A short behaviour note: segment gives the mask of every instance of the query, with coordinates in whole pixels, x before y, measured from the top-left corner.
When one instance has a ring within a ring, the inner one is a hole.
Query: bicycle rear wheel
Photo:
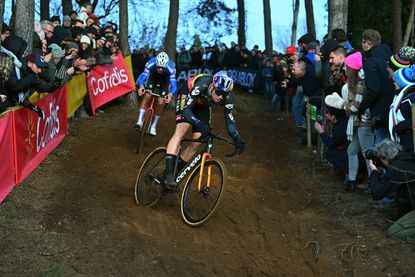
[[[198,187],[201,165],[200,164],[194,169],[186,183],[182,194],[181,203],[181,213],[185,223],[191,226],[198,226],[206,222],[212,215],[218,206],[222,198],[226,184],[227,174],[226,169],[222,161],[216,158],[206,159],[204,166],[201,186],[201,190],[198,192]],[[210,179],[211,179],[210,187],[207,186],[208,178],[208,169],[211,169]]]
[[[147,109],[144,115],[143,124],[142,128],[139,130],[137,146],[137,152],[136,150],[137,155],[141,150],[144,143],[145,137],[145,136],[149,131],[151,126],[151,121],[153,113],[152,110]]]
[[[166,147],[160,147],[151,152],[142,165],[138,174],[135,186],[135,198],[137,203],[146,206],[152,206],[159,200],[161,196],[162,186],[161,182],[162,174],[164,170],[164,165],[166,153]]]

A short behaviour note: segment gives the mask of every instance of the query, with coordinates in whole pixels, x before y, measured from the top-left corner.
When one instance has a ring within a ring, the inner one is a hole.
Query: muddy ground
[[[319,161],[313,150],[302,146],[296,129],[289,115],[272,113],[267,102],[260,96],[238,95],[236,116],[240,130],[247,143],[247,149],[243,156],[236,158],[227,158],[222,155],[230,149],[225,145],[216,142],[214,154],[222,158],[228,168],[228,185],[220,208],[210,221],[198,228],[191,228],[184,224],[180,215],[179,194],[174,194],[162,199],[155,207],[147,208],[137,205],[134,199],[134,184],[139,167],[148,153],[157,146],[165,145],[174,128],[173,110],[169,110],[161,120],[157,137],[149,141],[140,155],[133,153],[135,138],[132,124],[136,113],[127,104],[117,103],[103,108],[104,113],[76,124],[71,123],[70,132],[63,142],[22,184],[18,185],[0,206],[0,276],[414,276],[415,247],[403,241],[389,238],[385,235],[389,224],[386,213],[373,210],[366,196],[344,192],[342,177],[336,174],[327,166]],[[222,109],[214,109],[213,124],[216,130],[226,135]]]

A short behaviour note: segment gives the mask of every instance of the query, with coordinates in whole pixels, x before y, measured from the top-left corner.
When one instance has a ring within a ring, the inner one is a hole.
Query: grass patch
[[[249,115],[261,115],[268,114],[272,113],[271,104],[269,100],[265,98],[262,94],[248,93],[248,92],[236,89],[234,92],[235,96],[235,110],[239,113],[243,113]]]
[[[63,277],[68,270],[64,262],[62,262],[58,264],[44,270],[42,272],[41,276],[46,277]]]

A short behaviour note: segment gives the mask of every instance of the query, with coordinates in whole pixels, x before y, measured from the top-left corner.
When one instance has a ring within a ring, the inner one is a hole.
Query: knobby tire
[[[161,195],[162,186],[156,182],[156,180],[160,181],[162,174],[164,170],[165,163],[166,149],[165,147],[159,147],[149,154],[142,165],[136,180],[135,189],[135,198],[137,203],[148,207],[153,205],[160,199]]]
[[[208,171],[208,167],[212,166],[212,179],[211,186],[208,193],[198,192],[198,186],[201,163],[193,170],[184,187],[181,199],[181,211],[182,217],[186,224],[194,227],[204,224],[213,214],[217,208],[223,196],[225,187],[226,187],[227,174],[225,166],[221,160],[216,158],[210,158],[205,161],[203,178],[202,183],[202,188],[206,188]]]

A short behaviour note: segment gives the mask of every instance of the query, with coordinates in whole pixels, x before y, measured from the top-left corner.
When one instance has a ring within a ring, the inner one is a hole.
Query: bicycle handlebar
[[[149,89],[145,89],[145,93],[147,93],[157,98],[163,97],[163,98],[166,96],[158,94],[153,92],[153,91]]]
[[[238,147],[237,148],[234,142],[228,139],[223,137],[219,134],[209,133],[209,135],[200,137],[195,139],[184,139],[180,142],[195,142],[208,143],[210,137],[212,139],[217,139],[232,145],[234,146],[234,148],[233,152],[224,155],[227,157],[233,157],[237,155],[239,156],[239,153],[240,151]]]

